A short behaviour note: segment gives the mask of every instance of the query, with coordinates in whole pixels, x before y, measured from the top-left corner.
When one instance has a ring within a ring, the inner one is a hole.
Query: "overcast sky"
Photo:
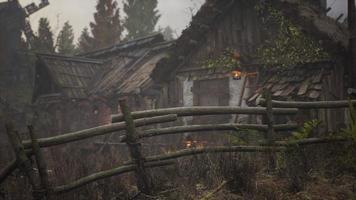
[[[34,14],[30,18],[33,28],[36,32],[39,18],[44,17],[49,18],[53,31],[57,35],[63,25],[64,22],[68,20],[73,26],[77,38],[80,34],[81,30],[85,27],[88,27],[90,22],[93,21],[93,14],[95,11],[95,7],[97,0],[49,0],[51,5]],[[191,19],[192,14],[189,8],[195,8],[195,12],[205,0],[158,0],[158,9],[162,16],[157,25],[162,27],[171,26],[176,32],[179,35],[184,28],[188,26]],[[328,0],[328,6],[332,6],[333,8],[329,14],[335,17],[339,16],[342,13],[346,13],[347,7],[347,0]],[[22,5],[26,5],[32,2],[40,3],[40,0],[19,0]],[[122,0],[117,0],[120,4],[120,8],[122,8]],[[122,10],[121,15],[125,14]],[[1,2],[6,0],[0,0]]]
[[[49,6],[30,16],[30,19],[33,30],[37,31],[38,21],[41,17],[45,17],[49,18],[53,31],[57,35],[63,25],[64,22],[68,20],[73,26],[76,37],[79,37],[81,30],[85,27],[89,27],[89,23],[93,20],[93,15],[97,1],[98,0],[49,0],[50,4]],[[188,25],[191,19],[191,13],[189,8],[194,8],[198,10],[204,0],[158,0],[158,9],[161,15],[162,15],[157,26],[165,27],[169,25],[175,30],[177,34],[180,34],[183,29]],[[40,3],[40,0],[19,0],[22,5],[24,6],[32,2]],[[122,0],[118,0],[120,9],[122,6]],[[124,15],[124,13],[121,8],[121,15]]]

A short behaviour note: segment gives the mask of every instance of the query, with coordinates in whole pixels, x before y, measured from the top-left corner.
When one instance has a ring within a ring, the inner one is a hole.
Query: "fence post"
[[[138,189],[145,194],[151,194],[151,183],[148,175],[144,167],[145,159],[142,154],[141,149],[141,145],[138,140],[140,140],[139,139],[138,135],[135,129],[135,125],[129,107],[128,107],[125,99],[120,99],[119,102],[120,108],[123,116],[126,123],[126,134],[127,138],[126,142],[128,146],[132,160],[135,162],[136,166],[136,177]]]
[[[268,128],[267,133],[267,141],[269,145],[274,146],[275,138],[275,132],[273,127],[274,125],[274,117],[273,110],[272,97],[270,92],[266,90],[264,93],[265,94],[266,104],[266,120]],[[274,170],[276,167],[276,155],[274,152],[270,152],[269,156],[268,163],[269,170]]]
[[[40,150],[40,145],[39,147],[38,141],[34,132],[34,130],[33,126],[29,125],[28,128],[28,129],[32,144],[32,148],[35,158],[38,169],[39,174],[40,178],[40,190],[34,192],[38,193],[37,194],[39,199],[48,199],[49,191],[50,187],[49,180],[47,172],[47,166],[43,158],[43,156]]]
[[[18,165],[21,171],[27,176],[32,187],[34,192],[33,193],[33,199],[36,200],[40,200],[42,199],[38,197],[35,192],[38,188],[35,181],[35,177],[30,158],[26,155],[24,148],[24,147],[17,132],[15,131],[14,126],[12,123],[7,123],[6,126],[7,135],[15,153]]]

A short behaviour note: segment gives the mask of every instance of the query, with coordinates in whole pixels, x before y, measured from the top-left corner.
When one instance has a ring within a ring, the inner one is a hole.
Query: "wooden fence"
[[[45,199],[49,196],[70,191],[98,180],[134,171],[136,176],[138,189],[142,192],[147,194],[151,193],[152,184],[147,173],[146,169],[151,168],[165,166],[174,164],[174,159],[187,156],[208,153],[239,152],[264,152],[268,153],[271,166],[275,162],[274,153],[286,150],[289,143],[284,141],[275,141],[275,132],[282,131],[290,131],[298,128],[297,124],[274,124],[274,115],[294,115],[298,113],[298,109],[315,109],[348,108],[350,101],[314,102],[292,102],[272,101],[270,96],[266,94],[266,100],[262,99],[261,104],[265,107],[249,107],[245,108],[237,107],[192,107],[172,108],[131,112],[124,99],[119,101],[122,114],[112,116],[112,123],[110,124],[89,129],[74,132],[52,137],[38,139],[32,127],[29,125],[28,130],[31,140],[25,141],[21,141],[17,132],[11,123],[6,124],[7,133],[11,144],[16,155],[16,159],[9,163],[0,173],[0,184],[16,169],[18,168],[25,173],[33,189],[33,196],[36,200]],[[123,165],[113,169],[92,174],[65,185],[57,186],[52,186],[49,182],[46,163],[43,158],[40,148],[45,148],[112,133],[126,130],[126,134],[120,137],[120,141],[128,146],[130,154],[131,160],[127,161]],[[146,157],[143,156],[141,149],[140,139],[162,135],[177,134],[189,132],[212,131],[220,131],[233,130],[238,131],[247,129],[257,130],[267,133],[267,143],[256,146],[228,146],[197,148],[186,149],[166,154]],[[238,114],[261,115],[266,117],[266,124],[233,124],[199,125],[180,126],[147,130],[138,133],[135,128],[156,124],[176,121],[178,117],[208,115],[225,115],[228,114]],[[324,143],[349,141],[349,138],[308,138],[296,142],[301,145],[320,144]],[[39,183],[36,183],[36,179],[31,160],[31,156],[34,156],[39,173]],[[352,101],[351,104],[356,104],[356,101]]]

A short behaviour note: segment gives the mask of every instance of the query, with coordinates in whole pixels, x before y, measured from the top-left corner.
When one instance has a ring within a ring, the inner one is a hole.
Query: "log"
[[[162,115],[175,114],[179,117],[189,116],[210,115],[216,115],[237,114],[249,114],[262,115],[266,114],[265,108],[257,107],[253,107],[243,108],[239,107],[217,106],[209,106],[205,107],[201,106],[197,106],[195,107],[183,107],[171,108],[151,110],[132,112],[132,117],[135,119],[158,116]],[[275,114],[283,115],[287,115],[296,114],[298,111],[298,109],[292,109],[276,108],[273,110]],[[117,115],[112,115],[112,123],[124,121],[122,113]]]
[[[66,185],[58,186],[53,188],[52,191],[54,193],[62,193],[71,191],[87,184],[106,178],[126,173],[133,171],[136,169],[136,165],[125,165],[127,166],[123,166],[109,170],[96,173],[93,174],[75,181]],[[157,162],[145,163],[145,167],[148,168],[158,167],[170,165],[174,164],[174,162],[172,161],[159,161],[161,162]]]
[[[138,189],[145,194],[151,194],[151,183],[149,179],[149,177],[146,170],[145,171],[144,164],[145,160],[142,154],[141,149],[141,144],[138,142],[139,138],[137,133],[136,133],[134,121],[131,115],[131,111],[127,105],[126,100],[122,99],[123,100],[119,100],[119,102],[120,108],[124,118],[126,125],[126,138],[127,138],[126,142],[128,146],[131,158],[135,161],[136,168],[135,171]]]
[[[9,176],[18,168],[18,164],[16,159],[13,160],[5,166],[5,168],[0,171],[0,184],[6,180],[8,176]],[[26,154],[29,158],[32,154],[32,151],[26,150],[25,151]]]
[[[165,128],[157,129],[146,130],[139,134],[139,138],[145,138],[166,135],[184,133],[189,132],[212,131],[228,131],[233,130],[237,131],[250,130],[267,131],[268,127],[266,125],[254,124],[221,124],[217,125],[198,125],[182,126]],[[298,124],[280,124],[282,125],[277,125],[273,126],[276,131],[283,131],[294,130],[298,128]],[[121,139],[121,142],[125,142],[126,138],[124,135]]]
[[[7,177],[11,175],[13,171],[17,169],[17,163],[16,159],[15,159],[10,162],[10,163],[6,165],[4,169],[1,170],[0,175],[0,184],[4,182],[7,178]]]
[[[228,147],[223,146],[219,147],[212,147],[200,148],[186,149],[171,153],[161,155],[146,157],[146,161],[152,162],[155,161],[161,161],[179,158],[189,156],[207,153],[215,153],[236,152],[278,152],[286,150],[286,148],[284,147],[278,147],[256,146],[232,146]]]
[[[353,141],[351,138],[339,137],[335,138],[310,138],[294,141],[277,141],[276,140],[275,145],[280,146],[285,146],[298,145],[303,146],[321,144],[335,143],[344,142],[349,142]]]
[[[288,108],[307,109],[325,109],[344,108],[348,108],[351,102],[352,105],[356,105],[356,100],[352,100],[350,101],[346,100],[336,101],[319,101],[311,102],[291,101],[279,101],[273,100],[272,103],[273,107],[284,108]],[[265,99],[264,99],[260,99],[260,102],[257,104],[263,105],[267,104]]]
[[[274,124],[274,117],[272,101],[272,96],[270,92],[266,90],[265,92],[264,90],[264,95],[266,99],[266,112],[267,110],[266,118],[266,122],[268,127],[267,134],[267,139],[269,146],[274,146],[275,135]],[[276,155],[274,152],[270,152],[268,156],[268,166],[269,170],[275,170],[276,168]]]
[[[67,143],[85,139],[93,137],[99,136],[126,129],[126,124],[123,122],[119,123],[115,123],[111,124],[74,132],[61,135],[52,137],[38,139],[38,144],[39,142],[40,147],[48,147]],[[139,119],[134,121],[136,127],[146,126],[148,125],[160,123],[169,122],[177,120],[177,115],[171,114],[172,115],[167,115],[149,118]],[[31,141],[28,140],[23,142],[24,145],[27,149],[31,148]]]
[[[15,153],[17,162],[20,169],[27,177],[34,191],[38,191],[38,188],[36,184],[34,173],[31,161],[28,156],[27,156],[22,143],[18,134],[14,129],[14,127],[12,123],[8,123],[7,125],[6,123],[6,131],[9,138],[9,140],[12,146]],[[39,199],[34,194],[34,199]]]
[[[40,196],[40,199],[47,199],[48,197],[50,186],[49,180],[47,172],[47,166],[42,154],[41,150],[35,135],[33,126],[28,126],[29,133],[32,143],[32,150],[34,154],[39,173],[40,179],[40,181],[41,191],[38,191],[38,195]]]

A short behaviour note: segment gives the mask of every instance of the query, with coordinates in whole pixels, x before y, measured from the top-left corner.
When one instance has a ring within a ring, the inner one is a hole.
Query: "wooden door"
[[[228,77],[223,79],[218,79],[206,80],[194,81],[193,88],[193,95],[194,106],[228,106],[230,97],[229,92],[229,81]],[[227,123],[230,116],[224,116],[204,116],[194,117],[193,124],[208,124]]]

